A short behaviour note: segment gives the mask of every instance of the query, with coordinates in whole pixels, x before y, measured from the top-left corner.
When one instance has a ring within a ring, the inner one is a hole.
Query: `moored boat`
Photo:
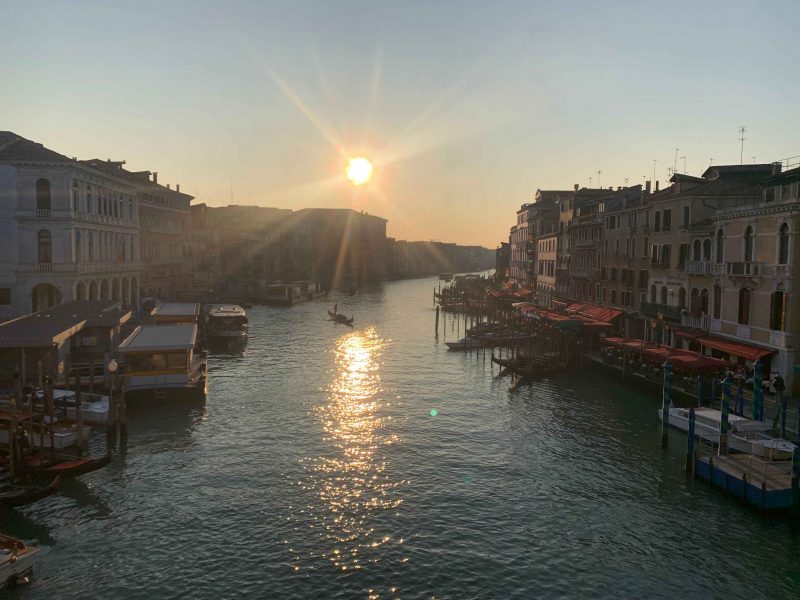
[[[49,484],[42,484],[34,482],[19,483],[13,482],[6,482],[0,483],[0,507],[9,508],[17,507],[31,503],[51,495],[57,491],[60,481],[60,477],[56,476]]]
[[[127,400],[150,399],[162,400],[183,398],[190,399],[202,399],[205,395],[206,373],[206,353],[197,350],[197,325],[181,323],[166,325],[142,325],[137,327],[125,341],[119,346],[118,351],[125,364],[125,391]]]
[[[471,338],[467,337],[460,340],[456,342],[444,342],[450,351],[464,351],[482,348],[484,343],[475,338]]]
[[[101,456],[80,458],[62,455],[51,456],[49,452],[31,454],[25,457],[22,464],[18,468],[32,474],[67,477],[76,477],[103,468],[111,462],[113,453],[107,452]]]
[[[0,534],[0,588],[12,588],[21,583],[27,582],[33,572],[34,562],[34,555],[39,551],[38,547],[27,545],[20,540],[4,534]]]
[[[206,334],[209,340],[220,340],[224,341],[243,340],[247,337],[248,331],[248,321],[245,309],[238,305],[230,304],[219,304],[211,307],[206,317]]]

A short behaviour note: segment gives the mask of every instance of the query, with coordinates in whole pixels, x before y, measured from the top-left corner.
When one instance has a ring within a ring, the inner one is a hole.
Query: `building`
[[[511,251],[509,242],[501,242],[499,246],[495,251],[495,273],[497,277],[505,278],[508,272],[510,265],[510,261]]]
[[[0,275],[0,320],[12,319],[27,313],[39,311],[70,300],[119,300],[135,306],[139,300],[140,278],[139,191],[127,178],[67,157],[11,132],[0,132]]]
[[[91,167],[127,181],[137,192],[139,212],[139,230],[142,266],[140,285],[142,295],[168,300],[175,300],[179,292],[190,289],[192,285],[191,226],[190,203],[193,197],[180,191],[180,186],[176,185],[175,189],[158,183],[158,173],[149,171],[131,172],[124,168],[125,161],[116,161],[94,159],[80,162]]]

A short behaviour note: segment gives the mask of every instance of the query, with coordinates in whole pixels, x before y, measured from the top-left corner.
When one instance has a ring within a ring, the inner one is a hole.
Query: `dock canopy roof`
[[[730,340],[707,336],[699,339],[701,346],[714,349],[750,360],[754,361],[764,356],[774,353],[776,351],[759,347]]]
[[[143,325],[137,327],[131,334],[119,347],[118,351],[122,353],[136,353],[190,350],[194,347],[197,335],[197,324],[179,324]]]
[[[600,321],[606,323],[610,322],[622,314],[621,310],[604,307],[586,303],[574,303],[564,309],[569,313],[573,313],[585,317],[594,321]]]
[[[197,317],[199,313],[199,304],[195,303],[163,303],[152,310],[152,316],[169,317]]]
[[[120,308],[120,303],[115,301],[76,301],[68,302],[0,324],[0,348],[27,348],[60,346],[73,335],[85,327],[114,327],[124,323],[131,318],[131,311]]]
[[[656,345],[641,339],[633,338],[625,338],[608,337],[600,339],[602,344],[624,350],[637,352],[643,357],[659,362],[668,360],[673,363],[673,367],[680,370],[716,370],[730,367],[731,363],[727,361],[708,356],[689,350]]]

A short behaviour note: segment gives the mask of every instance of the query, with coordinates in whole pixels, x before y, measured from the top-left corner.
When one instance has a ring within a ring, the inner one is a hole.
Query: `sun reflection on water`
[[[387,461],[383,448],[397,441],[397,436],[387,430],[391,417],[385,414],[383,397],[387,391],[382,387],[380,371],[386,342],[375,328],[348,333],[338,339],[333,350],[335,361],[324,403],[314,408],[314,414],[319,418],[328,450],[324,455],[305,459],[301,462],[309,476],[302,484],[304,490],[312,492],[319,502],[307,507],[313,531],[319,536],[318,553],[341,571],[358,571],[381,559],[381,547],[389,543],[402,544],[402,539],[395,540],[377,531],[375,512],[396,508],[402,501],[395,489],[405,482],[391,480],[386,473]],[[293,568],[297,571],[304,569],[302,557],[295,554]]]

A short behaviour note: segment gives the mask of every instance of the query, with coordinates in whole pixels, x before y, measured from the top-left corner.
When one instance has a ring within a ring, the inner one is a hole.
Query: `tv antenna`
[[[591,190],[592,184],[592,178],[590,175],[589,180],[589,187]]]
[[[745,135],[747,131],[747,126],[742,124],[739,128],[740,139],[739,139],[741,144],[740,149],[740,164],[743,164],[743,144],[746,139]]]
[[[752,157],[753,160],[753,164],[757,163],[756,162],[756,157],[754,154]]]
[[[655,184],[656,170],[656,163],[658,162],[657,159],[654,159],[653,162],[653,184]]]
[[[598,188],[602,188],[601,183],[600,185],[602,171],[598,169],[597,173],[598,177],[597,182],[598,180]]]
[[[678,157],[679,148],[677,146],[675,149],[675,154],[672,172],[674,173],[676,170],[677,161]]]
[[[685,155],[680,158],[683,160],[683,173],[686,174],[686,162],[687,156]]]

